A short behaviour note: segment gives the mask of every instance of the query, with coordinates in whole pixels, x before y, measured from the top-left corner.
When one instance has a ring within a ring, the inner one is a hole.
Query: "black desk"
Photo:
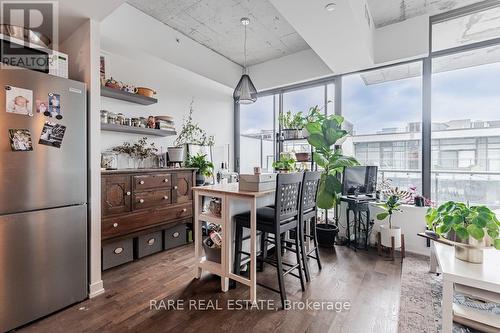
[[[368,248],[369,237],[372,229],[373,223],[370,217],[370,212],[369,203],[376,201],[375,197],[371,198],[372,197],[360,196],[361,197],[342,196],[340,200],[347,203],[346,216],[346,220],[347,224],[346,228],[347,236],[347,246],[352,247],[356,250],[359,249],[363,249],[367,250]],[[354,216],[354,220],[351,222],[351,211]],[[353,240],[351,236],[351,229],[354,236]]]

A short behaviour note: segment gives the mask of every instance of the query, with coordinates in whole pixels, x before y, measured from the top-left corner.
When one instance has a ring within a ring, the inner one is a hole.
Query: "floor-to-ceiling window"
[[[500,208],[500,96],[500,45],[488,48],[458,53],[433,59],[432,92],[432,152],[431,187],[432,198],[439,203],[450,200],[468,201],[472,204],[484,204]]]
[[[326,114],[340,113],[346,118],[345,127],[352,134],[343,145],[344,153],[354,156],[363,164],[379,166],[381,179],[389,179],[392,185],[405,189],[412,185],[438,203],[448,200],[485,204],[500,209],[500,116],[500,89],[498,84],[500,75],[500,7],[493,7],[488,2],[473,7],[448,13],[431,18],[431,55],[424,59],[326,79],[288,88],[276,89],[273,105],[276,117],[281,111],[306,112],[309,107],[316,104],[323,106],[327,100]],[[300,141],[287,146],[289,151],[301,151]],[[336,93],[341,95],[334,99]]]
[[[432,26],[432,133],[431,156],[431,198],[438,203],[452,200],[487,205],[494,208],[500,208],[500,87],[499,83],[500,73],[500,45],[483,46],[485,42],[500,37],[500,6],[436,22]]]
[[[274,95],[261,96],[254,104],[246,105],[240,105],[240,149],[239,164],[241,173],[253,173],[253,167],[260,167],[265,171],[272,172],[272,164],[274,160],[275,148],[275,106],[276,100]]]
[[[379,179],[388,181],[391,185],[406,189],[412,186],[416,186],[418,191],[422,191],[421,170],[421,130],[422,108],[422,64],[420,61],[348,75],[342,78],[342,115],[346,118],[345,123],[352,128],[352,135],[343,145],[344,153],[354,156],[363,165],[375,165],[379,167]]]

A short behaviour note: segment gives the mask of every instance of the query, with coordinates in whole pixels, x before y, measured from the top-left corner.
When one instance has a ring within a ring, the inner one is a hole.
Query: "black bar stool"
[[[318,190],[322,172],[320,171],[309,171],[304,173],[303,188],[301,198],[301,214],[300,212],[301,219],[300,223],[301,227],[300,229],[301,249],[304,254],[302,257],[306,280],[308,283],[310,280],[310,276],[308,264],[308,259],[311,258],[316,260],[320,270],[322,269],[319,252],[316,234],[317,214],[317,205],[316,203]],[[306,252],[304,242],[313,239],[314,248],[310,249]],[[310,226],[310,232],[306,233],[306,226]]]
[[[257,230],[262,232],[261,239],[261,244],[262,250],[259,260],[270,264],[276,267],[277,271],[279,290],[270,287],[259,283],[259,285],[266,288],[279,293],[284,308],[286,298],[286,294],[284,280],[284,276],[289,274],[300,279],[302,291],[305,291],[300,243],[300,221],[301,197],[303,178],[303,173],[292,173],[288,174],[278,174],[276,183],[275,208],[269,207],[265,207],[257,209]],[[235,249],[234,272],[237,276],[240,274],[242,254],[249,256],[250,254],[242,251],[242,240],[243,228],[250,228],[250,212],[246,212],[235,216],[235,222],[236,226],[235,235]],[[282,247],[296,254],[296,263],[287,263],[282,260]],[[291,230],[295,230],[295,241],[290,243],[291,247],[282,244],[281,236]],[[267,243],[274,244],[276,260],[267,259]],[[266,234],[274,234],[274,239],[268,238]],[[298,270],[297,275],[292,271]],[[286,271],[282,266],[287,266]]]

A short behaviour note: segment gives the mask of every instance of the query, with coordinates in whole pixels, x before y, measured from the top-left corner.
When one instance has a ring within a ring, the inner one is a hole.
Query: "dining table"
[[[256,275],[257,259],[257,208],[271,203],[274,198],[275,189],[257,192],[239,190],[239,183],[228,183],[193,187],[194,205],[194,213],[193,224],[195,248],[195,268],[194,277],[199,280],[204,270],[221,277],[221,288],[223,292],[227,292],[229,288],[229,278],[249,287],[249,301],[253,303],[257,301],[256,287],[257,283]],[[233,257],[232,253],[233,237],[233,218],[236,214],[250,210],[250,270],[248,278],[243,276],[234,274],[232,270]],[[204,251],[202,230],[204,223],[211,223],[222,226],[221,236],[222,240],[220,247],[221,252],[220,263],[208,260]],[[220,208],[213,212],[206,208],[204,201],[214,199],[220,202]]]

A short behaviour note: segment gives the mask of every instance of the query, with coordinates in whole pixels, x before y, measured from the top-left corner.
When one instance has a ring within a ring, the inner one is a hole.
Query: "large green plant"
[[[461,240],[467,240],[469,236],[477,240],[481,240],[488,235],[491,238],[496,249],[500,250],[500,223],[494,212],[485,206],[470,206],[464,203],[449,201],[436,208],[429,208],[426,214],[427,227],[442,236],[446,236],[452,229]]]
[[[313,156],[314,161],[324,170],[320,182],[317,203],[318,207],[324,209],[331,209],[339,202],[342,185],[339,179],[339,175],[343,172],[344,168],[360,164],[352,157],[344,156],[340,148],[333,145],[338,141],[348,135],[348,132],[341,128],[344,118],[337,115],[332,115],[327,117],[321,117],[317,121],[309,122],[305,127],[309,133],[308,141],[315,149]]]
[[[189,156],[186,162],[185,161],[185,166],[188,167],[197,168],[198,170],[197,172],[202,175],[206,177],[209,177],[213,175],[213,171],[214,167],[213,163],[207,160],[205,154],[198,153],[198,154],[193,156]]]
[[[385,220],[388,216],[389,218],[389,228],[392,229],[392,216],[394,212],[399,212],[401,211],[400,206],[401,206],[400,199],[399,197],[395,195],[391,195],[387,200],[385,203],[380,204],[376,205],[384,211],[380,213],[376,216],[378,220]]]

